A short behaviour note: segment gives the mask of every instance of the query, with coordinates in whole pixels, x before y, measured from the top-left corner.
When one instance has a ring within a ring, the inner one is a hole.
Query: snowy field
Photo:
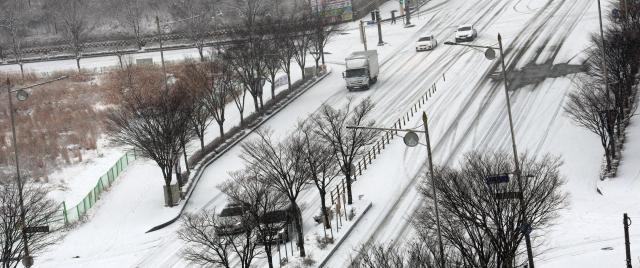
[[[344,58],[349,52],[362,49],[354,22],[346,25],[346,30],[329,44],[327,59],[334,72],[264,124],[283,140],[295,126],[325,103],[338,107],[345,104],[348,96],[357,102],[369,96],[377,105],[372,114],[379,126],[390,126],[422,96],[432,84],[438,82],[438,91],[427,101],[426,110],[431,119],[430,127],[436,165],[455,165],[463,153],[472,150],[508,150],[510,146],[503,84],[488,77],[500,70],[497,61],[487,61],[479,50],[441,44],[452,39],[455,26],[472,22],[478,30],[479,37],[474,44],[497,45],[496,34],[502,33],[509,68],[519,68],[532,64],[580,63],[590,33],[597,30],[597,5],[591,0],[432,0],[423,8],[426,12],[412,20],[416,27],[404,28],[401,23],[383,26],[385,46],[377,47],[376,26],[367,26],[368,47],[378,49],[381,61],[379,82],[368,91],[348,92],[340,75]],[[622,212],[640,220],[640,208],[637,196],[640,191],[640,121],[634,121],[629,129],[618,178],[600,182],[598,176],[602,154],[596,137],[572,124],[562,111],[565,97],[572,87],[573,74],[564,77],[547,79],[515,89],[511,94],[519,151],[540,156],[548,153],[561,156],[565,163],[561,170],[567,181],[565,189],[570,195],[570,206],[561,213],[557,226],[545,232],[534,230],[538,267],[604,267],[624,265],[624,245],[622,227]],[[149,235],[143,232],[176,214],[178,208],[162,208],[160,171],[149,161],[139,161],[129,169],[93,211],[87,222],[70,231],[64,239],[36,259],[37,267],[189,267],[193,265],[180,259],[182,244],[176,237],[177,223]],[[395,139],[354,185],[354,196],[363,195],[374,204],[325,267],[345,267],[354,247],[368,241],[407,241],[413,234],[408,220],[421,201],[415,187],[425,172],[426,150],[422,147],[406,148],[400,139]],[[215,187],[228,178],[227,172],[239,169],[244,165],[238,156],[241,149],[237,146],[206,168],[187,208],[188,212],[224,207],[227,198]],[[315,229],[312,217],[317,211],[318,195],[310,188],[301,197],[307,235]],[[440,45],[433,51],[416,53],[413,45],[420,35],[434,34]],[[640,237],[631,225],[631,251],[640,241]],[[398,7],[396,2],[385,4],[382,9],[383,16]],[[48,65],[37,70],[43,72],[51,71],[64,66]],[[410,120],[414,127],[422,126],[417,116]],[[263,268],[266,264],[261,258],[256,264]],[[640,265],[636,253],[633,265]],[[597,186],[604,195],[596,193]]]

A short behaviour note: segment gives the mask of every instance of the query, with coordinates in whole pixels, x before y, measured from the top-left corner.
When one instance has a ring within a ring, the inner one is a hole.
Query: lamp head
[[[409,131],[404,137],[403,140],[406,146],[410,147],[414,147],[418,145],[419,143],[419,139],[418,135],[414,132],[413,131]]]
[[[496,54],[494,49],[492,48],[487,48],[484,54],[486,59],[490,60],[494,60],[496,58]]]
[[[29,95],[25,90],[19,90],[16,92],[16,96],[19,101],[24,101],[28,99]]]

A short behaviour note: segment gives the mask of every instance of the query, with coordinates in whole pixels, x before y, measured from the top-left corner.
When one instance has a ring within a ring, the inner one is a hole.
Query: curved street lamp
[[[515,173],[520,194],[517,196],[522,210],[522,221],[521,225],[527,229],[522,231],[525,237],[525,239],[529,268],[534,268],[534,265],[532,249],[530,237],[530,224],[527,219],[525,211],[526,205],[522,194],[523,192],[523,188],[521,178],[522,177],[516,144],[510,98],[509,91],[509,86],[507,78],[507,73],[502,42],[502,38],[499,33],[497,37],[499,46],[497,47],[486,46],[466,44],[456,43],[448,41],[443,44],[454,45],[485,49],[485,57],[489,60],[495,59],[496,55],[494,50],[499,50],[502,70],[508,116],[511,137],[513,154],[515,166]]]
[[[20,215],[20,227],[24,248],[23,246],[24,254],[22,260],[23,265],[28,268],[33,265],[33,258],[30,254],[28,243],[28,239],[26,231],[26,212],[24,207],[23,192],[23,184],[20,173],[19,159],[18,148],[16,140],[15,117],[15,113],[13,105],[13,101],[11,95],[12,93],[16,93],[16,98],[20,101],[24,101],[28,99],[29,95],[26,90],[29,89],[61,80],[66,79],[68,76],[63,76],[58,78],[39,83],[25,87],[16,89],[12,89],[10,80],[7,76],[6,82],[7,88],[7,96],[9,104],[12,134],[12,144],[14,149],[14,153],[16,170],[16,180],[18,188]]]

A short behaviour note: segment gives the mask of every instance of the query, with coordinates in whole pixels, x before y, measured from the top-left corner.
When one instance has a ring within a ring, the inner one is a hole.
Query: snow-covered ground
[[[428,12],[412,20],[416,27],[406,29],[400,24],[383,26],[385,46],[378,47],[375,26],[367,26],[368,46],[379,50],[382,65],[378,84],[368,91],[347,92],[340,74],[344,55],[362,48],[354,23],[349,24],[346,31],[329,44],[327,60],[335,71],[275,116],[264,126],[272,129],[278,138],[285,138],[298,121],[306,118],[324,103],[339,107],[351,96],[356,103],[369,96],[377,105],[372,114],[380,126],[390,126],[408,110],[433,83],[438,83],[438,92],[427,101],[425,110],[429,114],[435,164],[455,165],[462,154],[470,150],[508,150],[510,145],[503,84],[488,77],[499,69],[497,61],[486,61],[481,51],[455,46],[443,46],[443,41],[452,39],[455,26],[473,22],[480,33],[476,44],[496,45],[496,34],[502,33],[509,66],[518,68],[534,63],[581,63],[580,52],[586,48],[588,35],[597,29],[597,8],[594,1],[577,0],[432,0],[424,8]],[[575,126],[563,114],[562,108],[566,94],[571,90],[573,75],[549,79],[515,89],[511,94],[519,151],[537,155],[549,153],[562,156],[565,162],[562,171],[567,179],[566,191],[570,194],[570,207],[562,212],[557,226],[545,233],[534,230],[540,244],[535,250],[539,255],[536,260],[539,267],[602,267],[623,265],[622,212],[628,212],[632,218],[640,213],[637,196],[639,190],[640,120],[631,125],[618,178],[599,183],[598,176],[602,155],[595,136]],[[161,207],[161,181],[159,171],[148,161],[141,161],[129,170],[94,211],[88,222],[73,231],[62,241],[35,260],[42,267],[186,267],[191,265],[180,258],[181,242],[176,238],[177,223],[149,235],[143,232],[175,213],[175,209]],[[408,148],[398,139],[394,139],[384,152],[354,185],[354,196],[361,194],[373,202],[373,206],[325,267],[345,267],[353,248],[367,241],[397,241],[409,239],[412,234],[408,218],[421,201],[414,186],[425,172],[426,151],[423,147]],[[205,208],[222,208],[227,201],[216,187],[228,177],[227,172],[240,169],[243,164],[239,157],[240,149],[236,147],[206,168],[187,208],[188,213]],[[313,230],[312,216],[317,212],[318,194],[312,188],[301,196],[307,234]],[[416,53],[413,46],[418,36],[433,33],[441,45],[432,52]],[[384,15],[397,8],[397,2],[389,2],[381,9]],[[632,246],[640,240],[631,226]],[[413,117],[410,124],[420,128],[419,117]],[[603,190],[603,197],[595,192],[596,186]],[[257,260],[258,266],[265,266],[264,260]],[[614,247],[609,251],[602,251],[602,247]]]

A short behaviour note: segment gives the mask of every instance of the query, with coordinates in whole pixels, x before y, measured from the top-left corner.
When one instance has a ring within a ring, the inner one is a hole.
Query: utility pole
[[[377,25],[379,39],[378,46],[383,46],[384,44],[382,37],[381,22],[380,13],[378,9],[376,12],[375,10],[376,15]]]
[[[632,268],[631,255],[630,251],[629,230],[629,226],[631,223],[631,221],[626,212],[625,214],[624,212],[623,217],[624,232],[625,242],[626,264],[626,268]]]
[[[163,72],[163,76],[165,85],[165,90],[168,90],[168,83],[166,75],[167,75],[165,65],[163,51],[163,45],[162,40],[163,36],[161,30],[159,19],[158,15],[157,17],[156,15],[156,23],[158,34],[159,43],[160,47],[161,63],[162,68]]]
[[[364,47],[364,51],[367,51],[367,45],[366,34],[363,21],[361,19],[360,22],[360,26],[359,24],[361,41],[363,43]]]
[[[410,21],[411,17],[410,6],[410,0],[405,0],[405,4],[406,22],[406,26],[404,27],[410,27],[412,26]]]
[[[529,267],[527,268],[534,268],[534,265],[530,234],[531,227],[526,217],[526,207],[524,203],[524,195],[521,177],[521,173],[516,144],[512,115],[507,77],[507,73],[504,55],[502,40],[501,35],[498,34],[499,47],[502,69],[508,114],[512,145],[515,167],[515,173],[517,180],[518,187],[520,192],[519,199],[521,210],[521,220],[522,218],[521,228],[525,238]]]
[[[597,0],[598,5],[599,21],[600,32],[601,40],[601,55],[602,59],[601,63],[603,72],[602,76],[604,81],[605,87],[606,96],[608,103],[611,103],[610,96],[610,91],[608,83],[608,72],[606,64],[605,41],[603,31],[603,26],[601,8],[601,1]],[[615,150],[615,146],[611,146],[612,156],[616,154]],[[615,141],[613,135],[610,138],[611,144],[615,144]]]
[[[437,227],[438,238],[440,255],[440,259],[441,267],[445,267],[444,249],[443,246],[441,232],[439,216],[439,211],[437,197],[437,192],[433,166],[433,160],[428,127],[428,119],[425,111],[422,116],[424,128],[427,148],[429,161],[429,172],[431,179],[433,194],[435,212]]]

